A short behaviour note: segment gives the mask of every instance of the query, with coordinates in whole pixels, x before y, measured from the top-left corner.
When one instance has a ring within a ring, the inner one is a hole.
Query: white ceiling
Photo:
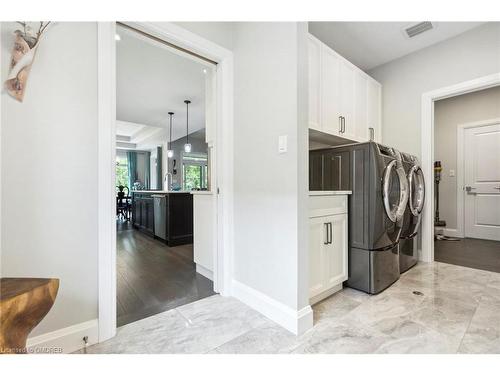
[[[368,70],[411,53],[452,37],[478,26],[485,22],[433,22],[434,28],[410,39],[404,34],[404,29],[419,22],[309,22],[309,32],[315,36],[361,69]]]
[[[116,124],[116,134],[120,136],[123,136],[131,138],[136,134],[142,129],[146,126],[145,125],[129,122],[122,121],[118,120]]]
[[[192,102],[189,106],[189,133],[205,128],[205,83],[206,75],[202,70],[213,68],[202,61],[180,53],[176,50],[119,26],[117,30],[121,40],[116,42],[117,59],[116,63],[117,69],[116,75],[117,85],[117,134],[133,137],[139,133],[146,133],[146,128],[152,127],[161,128],[161,132],[155,132],[155,139],[148,142],[154,144],[167,140],[168,135],[169,119],[168,112],[174,112],[172,139],[177,139],[186,135],[186,105],[183,100],[188,99]]]

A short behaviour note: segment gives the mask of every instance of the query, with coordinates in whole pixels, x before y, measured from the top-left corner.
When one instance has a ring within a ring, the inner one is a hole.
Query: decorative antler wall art
[[[38,30],[34,31],[28,24],[27,22],[17,22],[22,26],[22,30],[17,30],[14,32],[15,38],[15,42],[12,50],[11,57],[10,70],[5,85],[7,91],[12,97],[21,102],[22,102],[25,93],[26,85],[30,70],[39,45],[40,39],[50,22],[44,22],[39,22]]]

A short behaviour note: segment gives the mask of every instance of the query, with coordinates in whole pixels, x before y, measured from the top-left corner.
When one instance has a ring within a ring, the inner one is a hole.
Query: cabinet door
[[[323,156],[322,152],[313,151],[309,153],[309,190],[315,191],[318,190],[323,190]]]
[[[365,142],[369,139],[368,133],[367,118],[367,110],[368,88],[368,79],[365,75],[360,72],[356,72],[355,77],[355,100],[354,104],[355,114],[354,124],[355,128],[355,136],[357,141]]]
[[[148,198],[146,199],[145,200],[145,204],[146,220],[145,227],[149,232],[154,233],[154,201],[152,198]]]
[[[324,246],[327,241],[326,234],[327,232],[324,217],[317,218],[311,218],[309,221],[309,284],[310,289],[309,294],[312,298],[326,289],[325,280],[325,269],[324,265],[325,261],[325,255]]]
[[[330,231],[329,235],[330,243],[324,245],[324,259],[325,289],[331,288],[347,280],[348,273],[347,254],[347,214],[341,214],[324,217],[323,220],[328,224],[324,226]]]
[[[341,136],[349,139],[355,139],[355,121],[354,114],[355,110],[354,106],[355,98],[355,68],[346,62],[342,61],[340,65],[340,90],[339,94],[341,103],[340,108],[340,115],[344,117],[344,127],[342,130]]]
[[[381,133],[381,85],[377,82],[371,79],[369,79],[367,83],[367,117],[368,137],[370,137],[370,132],[374,132],[374,141],[381,143],[382,140]],[[371,127],[374,130],[370,130]]]
[[[325,46],[322,49],[321,69],[322,73],[321,80],[321,127],[324,132],[335,135],[339,135],[340,131],[340,123],[339,119],[340,113],[340,98],[339,94],[340,90],[340,68],[341,62],[339,56],[332,50]]]
[[[309,36],[308,48],[309,64],[309,127],[317,130],[321,128],[320,114],[321,116],[320,108],[321,86],[321,49],[322,45],[320,41],[313,37]]]

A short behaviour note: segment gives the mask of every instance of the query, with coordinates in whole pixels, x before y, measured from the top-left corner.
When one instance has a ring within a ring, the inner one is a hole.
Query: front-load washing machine
[[[401,159],[403,167],[407,176],[409,189],[409,197],[407,206],[403,218],[403,223],[400,238],[399,247],[400,273],[406,272],[418,262],[417,237],[418,231],[420,226],[425,197],[425,183],[423,173],[420,167],[418,159],[414,156],[406,153],[401,153]]]
[[[368,142],[332,148],[332,153],[344,157],[348,151],[349,159],[349,187],[352,193],[349,197],[349,260],[349,274],[347,282],[347,286],[373,294],[379,293],[397,280],[400,276],[398,245],[402,224],[402,219],[407,203],[409,191],[407,177],[394,149],[374,142]]]

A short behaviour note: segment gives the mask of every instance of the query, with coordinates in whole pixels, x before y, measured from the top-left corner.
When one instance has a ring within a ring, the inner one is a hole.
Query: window
[[[182,157],[183,162],[182,166],[183,186],[183,190],[189,191],[195,189],[208,189],[208,163],[206,154],[190,153],[188,154],[183,154]]]
[[[128,162],[126,157],[117,157],[116,160],[116,186],[120,186],[120,185],[124,186],[129,187]]]

